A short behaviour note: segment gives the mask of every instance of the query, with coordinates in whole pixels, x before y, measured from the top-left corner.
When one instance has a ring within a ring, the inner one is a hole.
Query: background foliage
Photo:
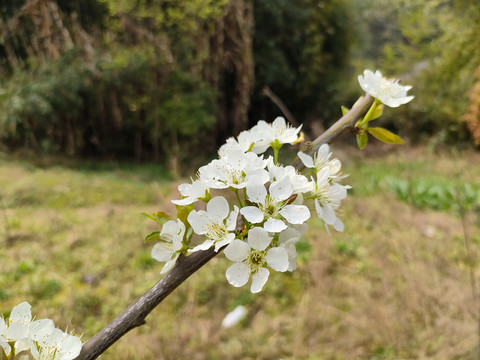
[[[281,1],[267,0],[191,0],[179,2],[163,0],[141,1],[90,0],[86,1],[36,0],[9,1],[0,0],[0,140],[4,150],[26,147],[39,152],[62,153],[81,157],[121,158],[152,161],[168,161],[174,173],[179,162],[185,162],[184,153],[209,154],[225,139],[261,119],[271,121],[282,112],[265,92],[266,88],[281,100],[297,121],[317,129],[327,126],[338,117],[340,104],[350,105],[360,94],[355,76],[367,67],[382,69],[386,75],[399,76],[405,83],[413,84],[416,101],[404,108],[387,113],[388,125],[413,141],[427,138],[434,143],[466,143],[473,137],[478,146],[479,115],[475,71],[480,65],[480,51],[476,45],[480,30],[480,7],[475,1],[405,0],[398,1],[322,0]],[[197,141],[207,134],[214,134],[214,142],[200,148]]]

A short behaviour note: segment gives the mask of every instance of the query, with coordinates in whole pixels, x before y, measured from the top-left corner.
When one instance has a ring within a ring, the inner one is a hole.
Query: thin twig
[[[275,93],[267,86],[266,86],[262,89],[262,93],[269,98],[272,102],[276,104],[283,113],[287,119],[290,124],[296,127],[299,127],[300,125],[293,115],[289,110],[287,107]]]
[[[99,332],[83,346],[80,354],[75,360],[88,360],[95,359],[124,335],[131,330],[144,324],[146,316],[168,296],[172,292],[191,275],[218,254],[221,250],[218,253],[213,248],[203,251],[198,251],[187,257],[181,256],[172,270],[114,320]],[[373,97],[366,96],[353,108],[330,128],[313,142],[312,152],[323,143],[331,143],[341,135],[348,131],[353,131],[355,123],[360,117],[364,116],[373,102]],[[296,164],[292,164],[298,169],[303,168],[301,161]]]

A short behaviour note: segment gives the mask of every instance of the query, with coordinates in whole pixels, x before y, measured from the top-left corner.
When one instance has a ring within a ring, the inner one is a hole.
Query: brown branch
[[[99,332],[83,346],[80,354],[75,360],[88,360],[95,359],[124,335],[129,331],[144,324],[146,316],[191,275],[218,254],[212,247],[210,250],[196,252],[187,257],[181,256],[172,270],[149,290],[109,324]],[[350,130],[353,131],[355,123],[360,117],[364,116],[373,102],[373,97],[366,96],[344,116],[339,120],[330,128],[313,142],[310,153],[313,153],[322,143],[331,143],[339,136]],[[303,167],[301,162],[298,164],[292,164],[298,169]]]
[[[206,263],[218,254],[213,248],[207,249],[209,250],[196,252],[187,257],[180,257],[172,270],[114,320],[99,332],[83,346],[80,354],[75,360],[86,360],[95,359],[124,335],[129,331],[145,323],[145,317],[172,292],[191,275],[199,269]]]
[[[262,94],[263,94],[269,98],[274,103],[275,103],[285,116],[290,124],[296,127],[299,127],[300,125],[297,121],[293,115],[286,106],[276,94],[267,86],[265,86],[262,90]]]
[[[323,144],[330,144],[342,135],[348,132],[353,132],[355,128],[355,124],[357,120],[365,115],[373,103],[374,98],[369,95],[365,95],[364,97],[360,98],[354,107],[346,114],[336,122],[321,135],[313,141],[305,152],[311,155]],[[305,167],[298,157],[291,163],[295,168],[300,171]]]

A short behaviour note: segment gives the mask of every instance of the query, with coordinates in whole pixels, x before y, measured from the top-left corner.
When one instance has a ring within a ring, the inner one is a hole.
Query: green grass
[[[310,229],[298,245],[298,269],[292,273],[272,273],[262,293],[254,296],[247,287],[238,289],[228,285],[224,275],[229,262],[220,254],[181,286],[148,316],[146,325],[132,331],[104,354],[103,359],[337,359],[472,359],[477,341],[476,329],[477,303],[473,300],[469,274],[470,260],[479,281],[480,229],[475,207],[479,199],[480,155],[476,153],[434,154],[422,149],[406,149],[383,154],[354,151],[339,151],[346,172],[351,174],[346,180],[354,189],[343,205],[344,233],[327,234],[320,219],[310,219]],[[37,318],[50,317],[61,328],[74,329],[86,341],[161,278],[161,265],[150,258],[152,243],[144,244],[144,236],[157,229],[155,224],[140,213],[162,210],[173,214],[175,209],[170,200],[177,197],[176,184],[162,167],[47,159],[32,162],[4,157],[0,163],[0,312],[7,314],[13,306],[23,301],[29,301]],[[224,314],[241,304],[248,308],[248,317],[234,329],[221,329],[220,324]],[[454,203],[462,203],[460,192],[469,188],[468,211],[462,220]],[[467,254],[464,243],[464,229],[470,242],[471,252]]]

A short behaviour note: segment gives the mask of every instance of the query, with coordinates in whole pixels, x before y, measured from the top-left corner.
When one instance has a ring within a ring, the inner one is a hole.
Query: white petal
[[[178,219],[177,221],[170,220],[168,221],[164,224],[160,233],[160,238],[165,241],[174,243],[174,241],[180,239],[178,238],[183,238],[183,236],[185,232],[185,226],[182,221]]]
[[[262,211],[258,208],[254,206],[247,206],[240,209],[240,213],[245,217],[245,219],[251,223],[259,223],[263,221],[264,217],[264,215]]]
[[[280,213],[289,223],[294,224],[301,224],[303,223],[310,218],[310,211],[306,206],[302,205],[286,205],[280,212]]]
[[[196,234],[202,235],[206,233],[207,226],[210,219],[209,220],[208,214],[204,211],[202,210],[198,211],[193,210],[189,214],[187,218],[188,223],[190,224]]]
[[[244,306],[240,305],[239,305],[232,311],[228,313],[222,321],[222,327],[225,328],[229,328],[234,326],[240,322],[246,316],[247,312]]]
[[[227,217],[230,211],[228,202],[223,196],[219,196],[210,200],[207,205],[207,212],[209,217],[214,221],[218,223],[223,222]]]
[[[61,352],[60,350],[61,355],[59,360],[72,360],[76,358],[79,354],[81,350],[82,346],[82,344],[81,340],[77,337],[72,335],[66,334],[66,335],[61,344]]]
[[[29,324],[28,324],[21,322],[13,322],[8,328],[5,333],[5,338],[9,341],[17,341],[21,339],[26,338],[28,337],[29,329]]]
[[[173,253],[173,247],[171,243],[160,242],[155,244],[155,245],[152,249],[151,254],[152,258],[160,262],[164,262],[170,260],[171,257]]]
[[[31,353],[34,359],[37,359],[39,354],[38,355],[38,350],[34,343],[31,339],[27,338],[23,338],[15,342],[15,347],[14,345],[15,351],[15,355],[17,355],[24,351],[27,352]],[[16,360],[17,356],[15,356]],[[21,358],[20,355],[19,358]]]
[[[6,356],[8,357],[10,355],[11,349],[11,348],[7,341],[0,337],[0,347],[4,349],[3,350]]]
[[[239,213],[239,209],[235,204],[234,206],[234,210],[231,212],[226,221],[226,225],[227,229],[228,230],[232,231],[236,229],[238,213]]]
[[[235,287],[240,287],[244,285],[248,282],[250,275],[250,267],[246,264],[242,262],[237,262],[229,267],[226,271],[226,277],[229,283]]]
[[[250,252],[250,246],[242,240],[236,239],[233,241],[225,248],[224,253],[227,258],[232,261],[239,262],[243,261],[249,254]]]
[[[252,178],[249,182],[246,188],[249,200],[258,204],[264,203],[266,195],[267,195],[267,191],[261,179],[256,177],[252,177]]]
[[[267,281],[269,276],[269,272],[268,269],[264,268],[260,268],[256,274],[252,275],[252,280],[251,287],[250,289],[252,293],[256,293],[260,292]]]
[[[30,324],[29,331],[29,335],[33,340],[37,342],[41,342],[45,337],[49,336],[55,327],[54,322],[50,319],[43,319],[34,321]]]
[[[293,187],[289,177],[288,176],[284,176],[283,178],[278,181],[273,182],[270,187],[269,189],[270,195],[273,199],[277,201],[277,202],[286,200],[288,198],[292,195],[293,191]]]
[[[254,249],[262,251],[266,249],[271,242],[272,238],[272,237],[269,236],[267,231],[263,228],[259,227],[255,227],[248,231],[248,244]]]
[[[211,239],[208,239],[201,244],[196,246],[192,249],[189,249],[188,252],[193,252],[205,250],[209,249],[214,243],[215,241]]]
[[[341,232],[345,231],[344,230],[344,224],[341,220],[337,218],[334,224],[333,225],[335,230]]]
[[[289,259],[288,254],[285,248],[281,247],[276,247],[268,250],[266,257],[267,264],[273,269],[280,272],[284,272],[288,270],[289,266]]]
[[[313,158],[311,156],[304,153],[300,151],[300,152],[297,153],[297,155],[305,166],[305,167],[309,168],[313,168],[314,166]]]
[[[31,310],[31,305],[27,302],[23,302],[13,308],[11,312],[9,320],[10,324],[13,322],[15,322],[30,323],[32,319]]]
[[[266,231],[275,233],[280,232],[286,229],[288,227],[287,226],[282,220],[271,218],[269,218],[265,223],[263,227]]]
[[[174,266],[180,254],[176,253],[174,257],[166,262],[161,271],[160,274],[164,274],[170,271]]]
[[[335,212],[331,206],[327,205],[322,207],[322,218],[325,222],[325,223],[329,225],[333,225],[335,222],[337,218]]]
[[[226,236],[223,240],[217,241],[215,244],[215,251],[218,252],[222,247],[227,245],[231,243],[235,238],[235,234],[231,233],[230,233],[226,235]]]

